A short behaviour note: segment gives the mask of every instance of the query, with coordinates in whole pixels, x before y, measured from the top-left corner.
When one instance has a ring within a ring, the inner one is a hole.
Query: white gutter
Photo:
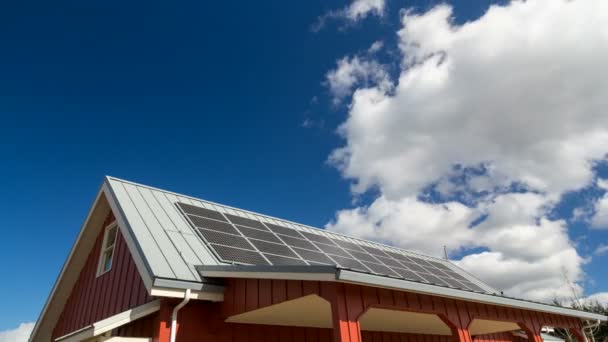
[[[177,324],[178,312],[190,301],[191,289],[186,289],[183,301],[178,304],[173,310],[172,315],[171,327],[170,336],[170,342],[175,342],[176,338],[176,328]]]

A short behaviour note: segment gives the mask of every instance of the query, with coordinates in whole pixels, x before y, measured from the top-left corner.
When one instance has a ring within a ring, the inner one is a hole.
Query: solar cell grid
[[[230,234],[239,235],[239,232],[230,224],[226,222],[222,222],[214,220],[191,215],[187,215],[196,228],[204,228],[221,232],[230,233]]]
[[[258,221],[251,219],[233,215],[229,214],[225,214],[228,219],[234,224],[264,230],[269,230],[259,221]]]
[[[373,272],[377,274],[395,276],[400,276],[392,270],[390,268],[383,265],[378,264],[374,263],[361,261],[362,265],[363,264]]]
[[[369,272],[369,270],[362,264],[356,260],[349,258],[342,257],[336,256],[332,256],[332,257],[341,267],[351,269],[364,271],[365,272]]]
[[[348,253],[339,247],[337,246],[333,246],[327,245],[320,243],[314,243],[320,250],[328,254],[329,254],[350,258],[352,258]]]
[[[332,239],[336,244],[343,248],[348,249],[354,251],[364,252],[364,250],[358,245],[354,243],[346,241],[344,241],[336,239]]]
[[[453,271],[449,267],[441,263],[434,261],[427,260],[427,262],[434,266],[434,267],[442,270]]]
[[[386,257],[378,256],[376,256],[378,260],[379,260],[384,264],[388,266],[397,267],[403,267],[403,265],[401,263],[394,259]]]
[[[371,255],[367,253],[363,252],[349,251],[349,252],[354,258],[359,260],[364,261],[375,263],[380,263],[380,261]]]
[[[362,245],[361,244],[361,248],[362,248],[367,252],[373,255],[388,257],[388,253],[387,255],[385,252],[378,248]]]
[[[249,240],[260,252],[266,253],[270,253],[282,256],[297,258],[299,257],[285,245],[281,244],[276,244],[258,240]]]
[[[307,265],[304,261],[300,259],[290,258],[264,253],[264,256],[274,265]]]
[[[315,251],[319,250],[310,242],[306,240],[291,237],[285,236],[281,236],[281,238],[286,244],[290,246],[295,247],[303,248]]]
[[[280,226],[274,224],[266,223],[266,226],[275,233],[303,239],[305,238],[297,231],[297,230]]]
[[[316,262],[326,264],[331,264],[335,265],[335,262],[326,255],[320,252],[316,252],[304,249],[294,248],[293,249],[294,251],[301,256],[304,260]]]
[[[469,282],[470,280],[467,278],[458,273],[449,271],[442,271],[446,274],[451,277],[456,279],[460,281],[465,281]]]
[[[215,244],[209,244],[215,251],[218,255],[220,259],[225,262],[234,263],[232,262],[254,265],[268,265],[269,263],[262,257],[260,253],[253,251],[244,250]]]
[[[441,277],[441,280],[446,283],[448,284],[448,286],[455,288],[464,288],[464,285],[454,279],[450,278]]]
[[[411,262],[413,261],[406,256],[399,253],[397,253],[389,251],[385,251],[385,253],[397,260],[409,262]]]
[[[332,241],[332,240],[324,236],[319,235],[311,233],[305,232],[301,232],[307,239],[311,241],[316,242],[322,243],[328,245],[335,245]]]
[[[428,281],[433,284],[444,286],[445,286],[449,285],[447,284],[440,279],[439,277],[429,274],[423,273],[425,274],[420,274]]]
[[[420,282],[422,281],[426,281],[426,280],[413,271],[400,268],[393,268],[394,271],[405,279],[412,280]]]
[[[409,269],[417,272],[421,272],[425,273],[426,271],[425,269],[420,266],[416,264],[405,262],[403,262],[401,263]]]
[[[484,292],[486,291],[477,285],[471,282],[467,281],[462,281],[460,282],[468,288],[469,289],[478,292]]]
[[[253,246],[243,237],[227,234],[211,230],[203,229],[198,229],[198,230],[208,243],[212,243],[235,247],[245,249],[254,250]]]
[[[186,213],[213,219],[222,221],[226,222],[227,221],[224,217],[220,212],[204,208],[183,203],[177,203],[178,206]]]
[[[275,235],[267,231],[263,231],[256,229],[243,227],[241,226],[236,226],[236,227],[245,237],[261,240],[277,243],[282,243]]]

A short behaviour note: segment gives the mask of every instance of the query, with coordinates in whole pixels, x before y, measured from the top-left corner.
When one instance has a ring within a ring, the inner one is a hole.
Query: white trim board
[[[71,333],[57,338],[55,341],[68,342],[76,342],[101,335],[114,329],[156,312],[160,310],[160,299],[158,299],[153,301],[96,322],[89,326]]]

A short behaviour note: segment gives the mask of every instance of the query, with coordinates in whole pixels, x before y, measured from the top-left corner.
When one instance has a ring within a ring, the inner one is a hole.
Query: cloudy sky
[[[0,140],[3,232],[10,245],[0,251],[9,279],[0,292],[0,342],[26,340],[105,173],[300,222],[441,257],[445,245],[452,261],[509,295],[542,301],[588,299],[607,302],[608,214],[608,86],[604,63],[608,57],[608,2],[602,0],[452,1],[336,0],[294,3],[288,9],[282,1],[251,4],[221,3],[208,8],[194,1],[168,5],[160,2],[111,2],[71,3],[10,8],[0,13],[0,38],[8,44],[0,60],[0,110],[6,118],[0,130]]]

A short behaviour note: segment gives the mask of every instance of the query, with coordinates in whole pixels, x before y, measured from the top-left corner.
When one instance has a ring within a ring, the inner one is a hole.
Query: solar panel
[[[426,280],[413,271],[400,268],[393,268],[394,271],[404,278],[410,280],[419,281],[417,282],[425,281],[427,281]]]
[[[341,257],[337,256],[332,256],[332,257],[341,267],[351,269],[359,270],[363,271],[368,272],[368,269],[362,264],[358,261],[350,258]]]
[[[353,251],[364,252],[364,250],[358,245],[354,243],[346,241],[344,241],[336,239],[332,239],[336,244],[343,248],[348,249]]]
[[[275,233],[303,239],[305,238],[297,231],[297,230],[280,226],[272,224],[266,223],[266,226]]]
[[[236,226],[237,229],[246,237],[255,239],[268,241],[278,243],[282,243],[274,234],[267,231],[263,231],[256,229],[243,227],[241,226]]]
[[[227,246],[212,244],[209,245],[213,248],[223,262],[248,264],[253,265],[268,265],[269,263],[263,258],[259,252],[252,251],[229,247]]]
[[[351,255],[350,255],[344,250],[337,246],[333,246],[327,245],[320,243],[314,243],[320,250],[328,254],[340,256],[348,258],[351,258]]]
[[[380,249],[363,245],[361,247],[370,254],[379,256],[388,257],[388,254],[387,254],[383,251]]]
[[[263,224],[262,222],[242,217],[229,214],[225,214],[228,219],[234,224],[240,225],[263,230],[268,230]]]
[[[287,227],[231,214],[224,213],[184,203],[175,203],[207,245],[221,262],[260,265],[335,265],[344,268],[386,276],[397,277],[414,281],[485,293],[484,289],[456,269],[448,266],[439,259],[427,259],[407,254],[407,255],[369,243],[363,244]]]
[[[306,263],[300,259],[291,258],[274,255],[265,253],[264,256],[274,265],[306,265]]]
[[[226,222],[222,222],[210,219],[203,218],[197,216],[187,215],[196,228],[204,228],[217,231],[228,233],[236,235],[239,235],[239,232],[230,224]]]
[[[282,256],[298,258],[298,256],[287,246],[283,244],[278,244],[257,240],[249,240],[260,252],[265,253],[270,253]]]
[[[244,249],[255,250],[251,244],[246,239],[242,237],[206,229],[200,229],[198,230],[208,243],[212,243],[241,248]]]
[[[227,222],[223,215],[219,212],[200,207],[182,203],[176,203],[185,213],[213,219]]]
[[[355,258],[359,260],[364,261],[375,263],[380,263],[380,261],[371,255],[367,253],[363,252],[349,251],[350,254]]]
[[[405,267],[409,269],[417,272],[426,273],[426,270],[420,266],[419,265],[407,262],[402,262],[402,263]]]
[[[403,267],[403,265],[396,260],[394,259],[380,256],[377,256],[375,257],[379,260],[384,264],[388,266],[399,267]]]
[[[370,262],[367,262],[361,261],[362,265],[363,264],[373,272],[377,274],[383,275],[398,276],[400,276],[392,270],[390,268],[383,265],[378,264]]]
[[[324,236],[319,235],[311,233],[303,232],[302,233],[307,239],[311,241],[316,242],[322,243],[328,245],[335,245],[332,241],[332,240]]]
[[[305,260],[325,264],[335,265],[336,263],[325,254],[324,253],[307,250],[305,249],[293,248],[294,251],[298,254]]]
[[[286,244],[290,246],[295,247],[303,248],[315,251],[319,250],[310,242],[306,240],[291,237],[285,236],[281,236],[281,238]]]

